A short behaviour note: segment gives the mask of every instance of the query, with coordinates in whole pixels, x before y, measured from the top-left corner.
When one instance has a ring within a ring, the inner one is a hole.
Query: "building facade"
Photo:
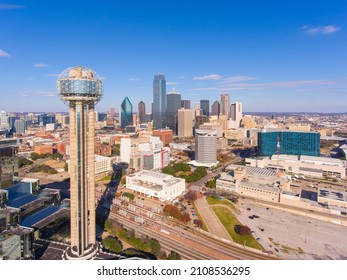
[[[192,137],[193,135],[193,110],[189,109],[179,109],[178,112],[178,134],[177,132],[178,137]]]
[[[146,112],[145,103],[142,101],[141,100],[138,104],[138,118],[139,124],[141,124],[147,122],[146,119]]]
[[[210,131],[198,129],[196,130],[195,131],[195,158],[196,162],[204,164],[215,164],[217,161],[217,132],[215,131]]]
[[[200,100],[200,109],[202,109],[202,114],[206,116],[209,116],[210,115],[209,106],[210,108],[209,101],[210,100]]]
[[[181,100],[181,108],[187,109],[191,109],[191,107],[190,100]]]
[[[220,112],[220,105],[218,101],[217,100],[215,101],[214,102],[211,107],[211,115],[214,116],[219,116]]]
[[[132,105],[128,97],[126,97],[123,101],[120,106],[119,114],[120,118],[120,122],[121,128],[125,128],[126,126],[131,125],[133,124],[133,120]]]
[[[157,199],[161,201],[172,201],[177,197],[183,194],[185,190],[185,180],[181,178],[176,178],[170,175],[158,172],[148,171],[141,171],[133,174],[129,174],[126,178],[126,184],[127,188],[137,193],[153,198]]]
[[[177,135],[177,117],[178,111],[181,107],[181,95],[177,92],[174,91],[167,94],[167,100],[166,119],[166,125],[172,130],[175,135]]]
[[[13,185],[15,181],[19,180],[18,179],[18,156],[17,158],[18,150],[18,146],[12,145],[0,145],[0,189],[8,187]]]
[[[235,128],[236,128],[240,127],[242,118],[242,103],[240,102],[235,102],[230,105],[230,116],[231,120],[235,122],[236,126]]]
[[[227,116],[227,120],[229,118],[230,114],[229,108],[230,106],[230,99],[229,94],[221,94],[220,97],[220,115],[224,115]]]
[[[320,134],[317,132],[288,131],[283,130],[281,131],[267,131],[263,130],[263,131],[258,132],[258,156],[271,156],[277,153],[278,146],[278,142],[279,144],[280,154],[296,155],[319,156],[320,154]]]
[[[154,129],[158,129],[165,128],[166,120],[166,83],[165,76],[160,74],[158,74],[154,76],[153,87],[153,108],[152,112],[153,124]]]

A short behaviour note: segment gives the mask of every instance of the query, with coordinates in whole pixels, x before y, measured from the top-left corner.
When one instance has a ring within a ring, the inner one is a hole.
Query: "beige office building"
[[[230,108],[230,99],[229,94],[221,94],[220,97],[220,115],[225,115],[227,119],[229,118],[230,114],[229,110]]]
[[[178,112],[178,137],[192,137],[193,135],[193,110],[189,109],[179,109]]]

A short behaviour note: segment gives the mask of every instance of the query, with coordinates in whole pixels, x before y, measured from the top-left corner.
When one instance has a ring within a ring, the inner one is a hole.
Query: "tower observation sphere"
[[[60,99],[69,105],[69,113],[70,123],[69,128],[70,150],[70,161],[69,165],[70,179],[70,204],[71,246],[65,253],[65,258],[70,259],[91,259],[97,252],[95,216],[95,149],[94,141],[95,135],[94,130],[95,116],[94,105],[101,99],[103,91],[102,81],[94,71],[84,66],[77,66],[64,70],[57,79],[57,88]]]

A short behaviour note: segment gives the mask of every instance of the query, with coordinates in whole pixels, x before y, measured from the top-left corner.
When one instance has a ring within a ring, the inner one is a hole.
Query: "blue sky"
[[[245,111],[328,112],[347,112],[347,1],[337,1],[232,1],[158,0],[144,1],[48,1],[38,0],[24,1],[0,0],[0,110],[13,111],[62,111],[68,109],[56,96],[56,80],[59,73],[71,66],[82,65],[92,68],[104,79],[104,97],[97,106],[97,111],[105,111],[112,106],[118,109],[120,103],[127,95],[136,108],[139,101],[144,100],[148,112],[152,101],[152,87],[153,75],[158,73],[165,74],[169,92],[174,86],[184,99],[190,99],[193,104],[201,99],[218,100],[221,93],[229,93],[231,101],[241,101]]]

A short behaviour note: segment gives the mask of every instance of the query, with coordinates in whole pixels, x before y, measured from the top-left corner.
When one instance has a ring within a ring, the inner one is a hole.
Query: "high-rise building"
[[[110,117],[115,117],[116,113],[115,115],[115,109],[116,108],[112,107],[110,108],[108,113]]]
[[[1,111],[0,114],[0,130],[4,130],[9,129],[8,119],[7,115],[5,111]]]
[[[20,134],[25,134],[26,128],[26,121],[23,119],[16,119],[14,123],[15,133]]]
[[[191,108],[190,104],[190,100],[181,100],[181,108],[188,109],[190,109]]]
[[[140,124],[145,123],[146,121],[146,112],[145,103],[142,101],[141,100],[138,104],[138,119]]]
[[[46,126],[46,124],[56,123],[55,122],[55,115],[53,114],[43,114],[38,116],[38,122],[40,126]]]
[[[215,164],[217,161],[217,133],[216,131],[212,131],[204,130],[197,129],[196,131],[195,129],[195,159],[198,163],[203,164]]]
[[[129,125],[131,125],[133,124],[132,105],[128,97],[126,97],[123,101],[120,106],[119,112],[120,122],[121,127],[124,128]]]
[[[319,132],[288,131],[284,130],[278,131],[268,131],[264,130],[259,132],[258,133],[258,156],[271,156],[279,152],[280,154],[295,155],[320,156],[320,136]]]
[[[240,127],[240,125],[242,118],[242,103],[240,102],[235,102],[230,105],[230,116],[231,120],[236,122],[236,128]]]
[[[178,111],[181,107],[181,95],[177,92],[173,91],[167,94],[167,100],[166,119],[166,125],[172,130],[175,135],[177,135],[177,115]]]
[[[166,123],[166,83],[165,76],[160,74],[158,74],[154,76],[153,87],[153,112],[152,110],[153,118],[153,125],[154,129],[160,129],[165,127]]]
[[[229,113],[230,101],[229,94],[221,94],[220,97],[220,115],[226,115],[228,119],[229,118],[230,112]]]
[[[220,105],[218,101],[217,100],[212,104],[211,109],[211,115],[215,116],[219,116],[220,112]]]
[[[189,109],[179,109],[178,112],[178,137],[192,137],[193,135],[193,110]]]
[[[8,187],[13,185],[16,180],[17,182],[18,178],[18,159],[17,155],[18,151],[18,146],[11,143],[9,144],[0,144],[0,189]]]
[[[69,105],[70,127],[70,164],[69,168],[70,174],[70,201],[71,247],[66,251],[65,255],[67,259],[81,259],[92,258],[97,251],[96,238],[95,211],[95,156],[94,145],[95,133],[94,131],[95,119],[94,105],[101,99],[103,91],[102,81],[93,70],[86,68],[88,67],[78,66],[64,70],[57,80],[57,86],[59,97]]]
[[[209,100],[200,100],[200,109],[202,109],[202,111],[203,115],[208,116],[210,115],[209,106]]]

